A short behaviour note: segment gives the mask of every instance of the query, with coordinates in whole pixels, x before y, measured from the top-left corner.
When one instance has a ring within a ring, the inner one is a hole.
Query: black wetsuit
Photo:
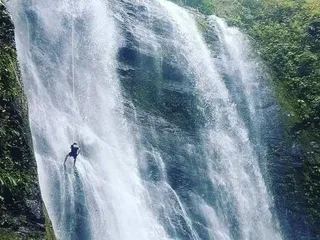
[[[74,157],[75,160],[78,154],[79,149],[80,149],[78,145],[77,144],[73,144],[69,147],[71,148],[71,152],[69,154],[70,158],[71,156]]]
[[[76,159],[78,155],[80,152],[80,147],[76,144],[75,143],[70,146],[71,150],[71,152],[67,154],[65,158],[64,163],[65,164],[68,158],[69,157],[73,157],[74,159],[74,166],[76,162]]]

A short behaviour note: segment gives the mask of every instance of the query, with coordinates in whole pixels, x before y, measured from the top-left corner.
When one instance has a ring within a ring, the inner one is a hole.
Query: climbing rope
[[[72,91],[73,109],[72,109],[74,112],[75,108],[75,69],[74,52],[74,14],[72,11],[71,28],[71,41],[72,41],[71,43],[72,59],[71,58],[72,64]],[[76,125],[74,116],[73,118],[73,140],[75,140],[76,136]],[[72,9],[74,9],[74,3],[72,0]]]

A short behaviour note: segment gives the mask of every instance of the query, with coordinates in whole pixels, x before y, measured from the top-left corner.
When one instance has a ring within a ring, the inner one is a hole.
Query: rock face
[[[0,239],[45,239],[45,221],[40,191],[38,181],[35,158],[33,152],[32,142],[28,119],[27,102],[23,90],[19,75],[14,44],[14,39],[13,26],[4,6],[0,6],[0,65],[0,136]]]

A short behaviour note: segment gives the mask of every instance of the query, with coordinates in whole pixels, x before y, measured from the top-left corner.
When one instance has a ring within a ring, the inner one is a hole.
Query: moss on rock
[[[310,225],[314,226],[315,232],[320,236],[320,183],[320,80],[320,73],[319,69],[320,61],[320,5],[318,0],[262,0],[258,1],[252,0],[212,0],[212,7],[211,12],[226,19],[228,23],[239,27],[251,37],[251,41],[256,51],[264,62],[272,79],[275,92],[283,111],[283,120],[286,133],[276,150],[282,152],[279,156],[277,152],[272,153],[278,161],[275,165],[285,164],[283,173],[276,172],[282,179],[275,183],[279,195],[287,195],[287,198],[280,198],[286,201],[287,212],[294,211],[298,215],[306,216]],[[191,4],[191,0],[181,0],[180,2]],[[199,6],[203,6],[204,1],[199,1]],[[285,183],[282,183],[283,179],[287,179]]]
[[[43,210],[45,216],[45,220],[46,236],[46,240],[56,240],[56,239],[52,225],[52,224],[46,209],[44,205]]]
[[[33,151],[32,141],[28,118],[27,101],[23,91],[23,87],[19,71],[14,43],[14,27],[8,14],[2,2],[0,5],[0,108],[0,239],[16,240],[17,239],[45,239],[45,220],[42,208],[42,203],[37,174],[36,163]]]

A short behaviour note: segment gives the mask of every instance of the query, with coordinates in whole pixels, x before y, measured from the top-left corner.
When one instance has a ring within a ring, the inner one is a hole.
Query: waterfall
[[[264,168],[266,154],[260,130],[265,123],[264,108],[271,100],[271,95],[264,81],[258,61],[252,57],[249,43],[237,28],[229,28],[223,20],[213,16],[206,18],[166,0],[99,0],[85,1],[11,0],[8,4],[15,26],[16,42],[23,81],[28,98],[30,121],[42,195],[58,239],[110,239],[114,240],[201,239],[227,240],[232,239],[283,239],[265,178],[267,174]],[[73,141],[78,141],[82,151],[74,168],[70,158],[64,168],[63,161]]]

